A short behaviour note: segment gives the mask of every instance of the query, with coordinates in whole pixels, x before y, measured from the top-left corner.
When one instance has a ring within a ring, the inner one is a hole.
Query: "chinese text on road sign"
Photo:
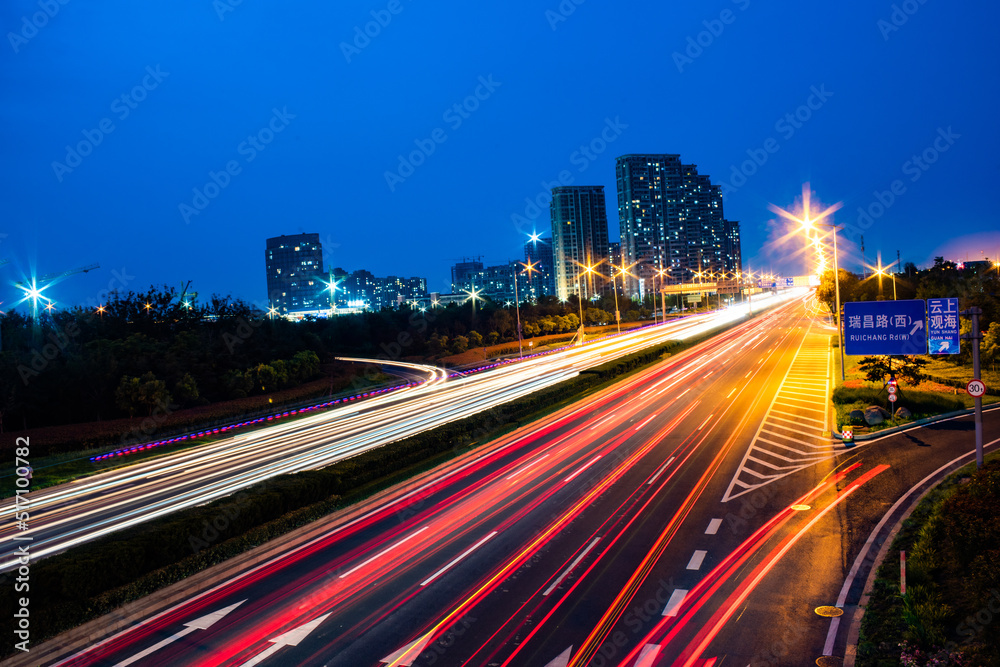
[[[850,302],[844,304],[844,326],[845,352],[850,355],[903,355],[926,354],[927,346],[925,323],[925,302],[921,300],[904,300],[900,301]]]
[[[958,298],[927,299],[928,317],[927,340],[929,354],[960,354],[959,319]]]

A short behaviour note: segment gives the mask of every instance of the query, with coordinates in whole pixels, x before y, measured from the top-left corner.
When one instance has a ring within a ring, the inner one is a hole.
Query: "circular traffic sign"
[[[888,387],[888,393],[892,395],[893,394],[895,394],[897,390],[896,386],[890,385]]]
[[[967,385],[967,393],[973,397],[982,397],[986,392],[985,384],[979,379],[972,379]]]
[[[896,403],[898,396],[894,393],[890,393],[888,397],[889,401],[894,403],[895,401]]]

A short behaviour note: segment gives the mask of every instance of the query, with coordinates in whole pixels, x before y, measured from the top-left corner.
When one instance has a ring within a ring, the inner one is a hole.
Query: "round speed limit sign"
[[[983,396],[986,392],[985,384],[979,379],[972,379],[967,385],[967,392],[970,396],[978,398]]]

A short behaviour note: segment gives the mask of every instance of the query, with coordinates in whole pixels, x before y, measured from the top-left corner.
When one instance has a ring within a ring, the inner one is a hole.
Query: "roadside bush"
[[[894,408],[905,407],[917,418],[961,410],[965,407],[964,403],[956,397],[930,392],[911,390],[901,390]],[[872,405],[884,405],[887,401],[885,393],[879,387],[868,387],[852,388],[840,386],[835,389],[832,395],[833,404],[863,408]]]

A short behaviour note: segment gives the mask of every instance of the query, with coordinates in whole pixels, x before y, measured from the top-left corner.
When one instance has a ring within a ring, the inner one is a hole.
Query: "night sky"
[[[191,280],[202,296],[215,292],[257,301],[265,297],[264,238],[284,233],[319,232],[329,265],[387,275],[424,276],[433,291],[448,292],[449,265],[471,255],[496,263],[519,257],[526,231],[548,231],[548,208],[528,206],[567,171],[573,185],[605,185],[612,240],[618,238],[614,159],[625,153],[678,153],[717,183],[728,183],[725,216],[742,222],[744,265],[794,275],[805,271],[792,246],[768,244],[782,233],[768,204],[791,208],[807,181],[821,204],[843,203],[834,221],[854,226],[842,233],[846,268],[859,270],[858,232],[865,233],[866,254],[929,265],[935,255],[974,260],[1000,252],[1000,228],[994,206],[1000,162],[997,122],[1000,6],[993,2],[948,3],[943,0],[804,2],[721,0],[695,3],[588,0],[452,3],[393,0],[279,3],[230,0],[175,2],[8,0],[0,6],[3,217],[0,233],[4,309],[20,296],[9,284],[34,270],[41,275],[99,262],[102,269],[58,283],[47,294],[61,305],[94,302],[109,285],[136,289]],[[417,150],[419,166],[399,165]],[[859,220],[859,206],[874,213]]]

